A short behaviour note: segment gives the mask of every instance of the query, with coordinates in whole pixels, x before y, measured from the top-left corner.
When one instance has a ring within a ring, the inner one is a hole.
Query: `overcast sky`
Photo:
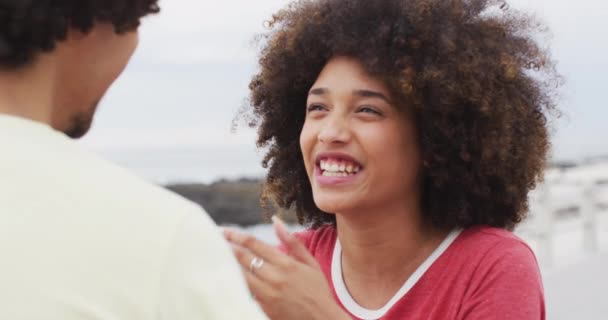
[[[232,119],[247,97],[247,84],[256,67],[256,49],[253,43],[253,37],[264,30],[263,22],[288,2],[281,0],[228,0],[216,1],[194,0],[161,0],[162,11],[160,15],[146,19],[140,31],[140,46],[128,68],[107,94],[102,103],[92,131],[82,142],[86,146],[98,150],[133,148],[173,148],[178,147],[214,149],[221,146],[239,148],[244,158],[259,159],[255,154],[253,131],[242,129],[233,135],[230,130]],[[511,7],[523,8],[536,13],[553,30],[552,49],[560,71],[566,79],[561,107],[566,116],[556,124],[554,139],[554,159],[562,160],[567,159],[577,160],[588,157],[608,154],[608,106],[604,97],[608,92],[608,0],[514,0]]]

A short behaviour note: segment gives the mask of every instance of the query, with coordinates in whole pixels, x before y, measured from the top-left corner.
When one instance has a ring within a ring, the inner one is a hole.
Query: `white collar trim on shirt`
[[[350,313],[361,319],[368,320],[380,319],[396,303],[414,286],[432,265],[447,249],[461,233],[462,229],[458,229],[451,232],[433,252],[415,271],[406,281],[393,297],[389,300],[387,304],[380,309],[374,310],[367,309],[361,306],[353,299],[345,285],[342,275],[341,253],[342,255],[341,245],[338,238],[336,241],[332,258],[331,275],[335,290],[339,300]]]

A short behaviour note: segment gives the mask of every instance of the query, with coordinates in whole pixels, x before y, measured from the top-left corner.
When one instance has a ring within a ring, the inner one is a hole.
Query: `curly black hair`
[[[138,28],[141,17],[160,11],[156,0],[0,0],[0,68],[19,68],[31,62],[38,53],[52,51],[58,41],[64,40],[69,28],[75,28],[87,33],[93,26],[96,21],[105,22],[113,24],[117,33],[122,33]]]
[[[250,125],[258,129],[257,146],[268,150],[262,164],[268,171],[263,201],[271,200],[282,208],[295,208],[299,222],[317,227],[326,224],[335,224],[335,216],[321,211],[314,203],[299,144],[299,137],[304,121],[308,91],[329,59],[336,56],[350,56],[361,62],[369,74],[383,80],[400,102],[399,108],[406,108],[414,119],[424,163],[421,201],[425,219],[438,228],[465,228],[482,224],[511,230],[524,218],[528,210],[528,194],[542,178],[550,145],[548,120],[559,114],[556,105],[561,78],[549,53],[539,41],[547,29],[530,15],[510,8],[505,1],[481,0],[305,0],[294,2],[274,15],[268,23],[269,31],[260,37],[262,46],[258,72],[250,82]]]

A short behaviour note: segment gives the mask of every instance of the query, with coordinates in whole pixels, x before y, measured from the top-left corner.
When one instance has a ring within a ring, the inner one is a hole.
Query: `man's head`
[[[51,125],[74,138],[84,135],[89,129],[97,105],[109,87],[123,70],[137,46],[137,29],[143,16],[158,12],[157,0],[0,0],[0,73],[18,73],[29,68],[35,68],[40,61],[52,61],[52,74],[54,86],[50,103],[52,107]]]

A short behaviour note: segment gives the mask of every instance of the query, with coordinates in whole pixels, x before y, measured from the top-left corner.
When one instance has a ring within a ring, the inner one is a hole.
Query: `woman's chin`
[[[350,211],[357,207],[356,201],[351,197],[346,196],[342,195],[341,196],[322,194],[323,195],[318,195],[314,194],[314,199],[316,206],[324,212],[331,213],[340,213]]]

